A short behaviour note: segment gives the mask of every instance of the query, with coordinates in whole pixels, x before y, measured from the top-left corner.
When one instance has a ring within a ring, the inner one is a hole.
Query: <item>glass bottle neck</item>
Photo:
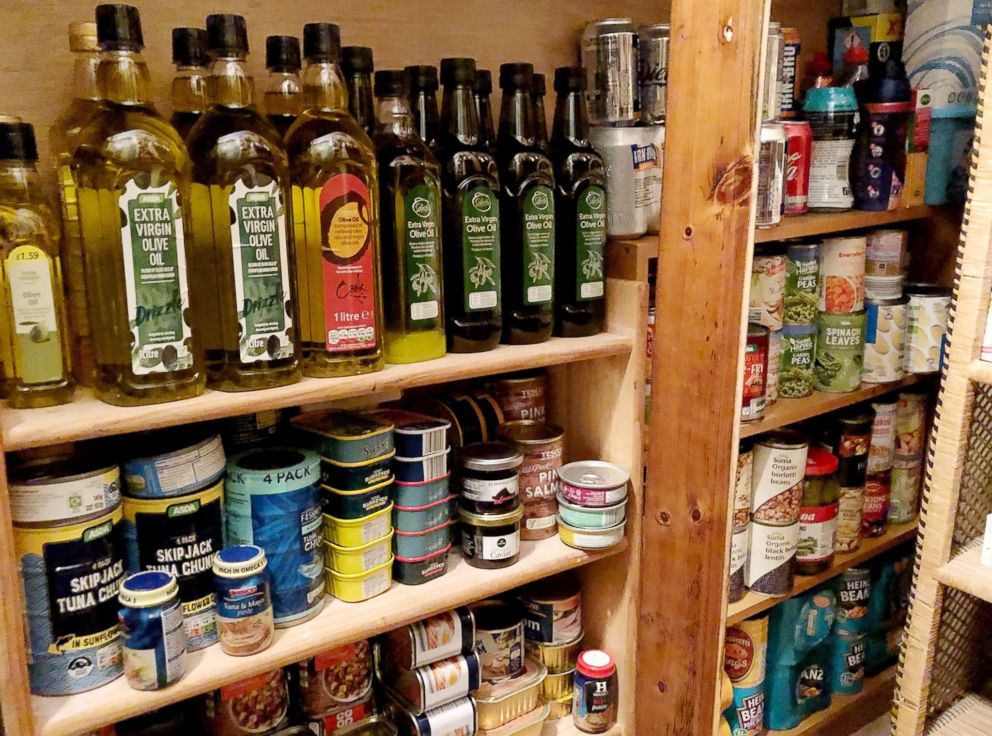
[[[552,138],[557,139],[565,139],[575,143],[585,144],[588,140],[588,132],[589,128],[585,103],[582,94],[578,92],[571,92],[566,95],[561,95],[557,98],[554,120]]]
[[[252,107],[254,103],[254,84],[253,79],[247,69],[245,55],[215,57],[210,66],[207,88],[210,103],[230,107]]]
[[[132,50],[114,50],[102,53],[97,71],[98,88],[101,99],[114,103],[126,105],[151,105],[150,79],[147,66],[139,52]]]
[[[74,54],[71,95],[75,99],[96,100],[101,99],[97,80],[97,73],[100,62],[100,54],[96,51],[81,51]]]
[[[535,132],[533,103],[530,96],[526,91],[518,90],[503,95],[500,117],[499,137],[511,137],[530,146],[534,143]]]
[[[171,103],[173,111],[199,113],[207,108],[207,69],[203,67],[194,67],[178,66],[171,87]]]
[[[427,141],[437,129],[439,123],[436,93],[421,90],[415,92],[412,97],[411,104],[416,110],[415,118],[420,136]]]
[[[303,98],[304,110],[347,111],[348,103],[348,93],[345,87],[341,70],[337,63],[328,61],[316,61],[308,63],[303,72],[302,78]]]
[[[10,202],[25,203],[33,201],[40,201],[43,197],[40,186],[40,179],[34,162],[22,160],[2,160],[0,164],[0,199]]]
[[[463,144],[474,144],[478,142],[479,134],[479,121],[474,98],[474,93],[470,86],[460,84],[455,86],[445,87],[442,99],[441,125],[444,132],[455,137]]]
[[[375,99],[372,90],[371,74],[362,72],[353,74],[347,79],[347,86],[349,105],[353,115],[362,127],[369,130],[375,127],[376,115]]]
[[[302,102],[302,91],[299,76],[294,72],[270,71],[267,81],[265,92],[265,112],[270,115],[298,115]]]
[[[385,96],[379,98],[376,107],[376,116],[380,129],[402,138],[409,138],[415,136],[416,132],[412,112],[406,99],[396,96]]]

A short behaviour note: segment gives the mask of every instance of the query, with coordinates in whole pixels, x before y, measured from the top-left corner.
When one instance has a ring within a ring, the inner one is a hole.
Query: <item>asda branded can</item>
[[[817,323],[818,330],[814,370],[818,390],[826,392],[841,393],[855,391],[860,387],[863,367],[864,335],[866,317],[864,311],[847,314],[835,314],[820,312]]]
[[[120,502],[120,473],[117,465],[109,465],[101,459],[63,456],[34,460],[12,467],[9,482],[9,490],[12,520],[19,526],[53,526],[78,523],[102,516],[118,506]]]

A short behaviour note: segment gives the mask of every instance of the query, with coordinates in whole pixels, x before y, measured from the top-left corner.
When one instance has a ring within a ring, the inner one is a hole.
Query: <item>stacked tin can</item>
[[[866,567],[855,567],[843,572],[837,579],[837,606],[833,632],[830,642],[831,651],[829,671],[831,692],[840,695],[852,695],[862,692],[864,679],[869,600],[871,593],[871,570]]]
[[[909,283],[904,287],[907,296],[906,317],[906,338],[903,367],[906,372],[921,374],[938,372],[943,364],[943,355],[946,348],[946,331],[952,295],[951,288],[929,283]]]
[[[855,407],[831,418],[820,438],[820,444],[839,459],[837,477],[840,487],[840,493],[835,550],[843,552],[853,551],[860,546],[870,443],[875,412],[869,408]]]
[[[630,476],[628,471],[616,465],[603,461],[576,461],[558,468],[558,505],[557,524],[559,534],[566,545],[585,550],[596,550],[612,547],[622,542],[627,518],[626,509]]]
[[[818,244],[799,241],[786,243],[786,265],[783,298],[781,348],[778,364],[777,396],[788,399],[803,398],[813,394],[816,381],[814,370],[817,333],[818,297],[820,269],[818,255]]]
[[[895,412],[894,447],[888,520],[892,523],[906,523],[915,518],[918,513],[923,476],[923,460],[926,449],[927,427],[927,392],[903,392],[899,394]]]
[[[757,735],[765,732],[765,683],[767,668],[769,617],[766,613],[728,627],[725,635],[724,668],[732,684],[733,693],[731,706],[724,711],[724,716],[730,725],[731,733]]]
[[[872,230],[867,234],[865,269],[866,318],[863,381],[870,383],[882,383],[900,380],[905,374],[905,347],[908,299],[903,296],[904,268],[907,256],[907,234],[904,230]]]
[[[750,539],[751,511],[753,492],[752,478],[753,472],[753,448],[751,442],[741,441],[738,452],[732,515],[732,532],[729,573],[728,600],[731,603],[741,600],[746,592],[745,578],[748,564]]]
[[[864,296],[866,236],[826,238],[819,246],[820,276],[815,367],[818,391],[845,393],[857,390],[861,385],[864,354],[864,339],[866,318]]]
[[[783,50],[784,38],[781,23],[770,22],[766,45],[764,85],[761,93],[762,121],[758,150],[758,176],[756,218],[756,227],[770,227],[779,223],[782,216],[785,190],[786,170],[786,130],[781,121],[782,115],[780,91],[783,85]]]
[[[862,516],[862,537],[882,536],[887,531],[890,503],[891,479],[895,453],[895,424],[897,404],[897,395],[891,394],[870,403],[874,413],[867,465],[864,496],[864,508]]]
[[[779,367],[782,343],[783,316],[787,266],[785,252],[781,246],[758,246],[752,262],[751,282],[749,294],[749,328],[745,366],[745,384],[743,398],[742,421],[753,421],[761,418],[766,408],[777,400]]]
[[[287,668],[294,702],[298,707],[310,734],[329,735],[348,725],[373,716],[375,705],[372,685],[374,668],[371,642],[367,640],[359,640],[320,653]]]

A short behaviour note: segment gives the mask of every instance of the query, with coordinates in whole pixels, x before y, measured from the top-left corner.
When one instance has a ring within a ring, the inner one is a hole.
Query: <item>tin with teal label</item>
[[[783,321],[787,325],[815,325],[818,314],[818,296],[820,269],[818,257],[818,245],[814,243],[789,243],[786,252],[786,272]]]
[[[254,545],[239,545],[224,549],[213,558],[213,570],[217,611],[217,625],[221,647],[226,654],[234,656],[246,656],[262,651],[272,643],[274,635],[274,620],[265,553],[262,548]]]
[[[781,331],[781,349],[779,358],[778,393],[779,397],[785,399],[803,398],[812,395],[815,389],[816,377],[814,369],[816,352],[817,328],[815,324],[804,325],[794,324],[786,324]]]
[[[322,456],[338,463],[364,463],[394,452],[393,424],[367,416],[341,411],[332,411],[323,413],[306,414],[293,418],[292,425],[298,431],[297,436],[301,444],[317,452]]]
[[[124,670],[130,687],[139,690],[158,690],[171,685],[182,677],[186,669],[187,640],[177,578],[170,573],[151,569],[131,575],[122,582],[118,597],[121,607],[118,612],[123,643]]]
[[[829,668],[831,691],[835,694],[850,695],[857,694],[862,691],[864,682],[865,660],[867,647],[865,634],[846,634],[838,632],[834,634],[831,640],[831,663]]]

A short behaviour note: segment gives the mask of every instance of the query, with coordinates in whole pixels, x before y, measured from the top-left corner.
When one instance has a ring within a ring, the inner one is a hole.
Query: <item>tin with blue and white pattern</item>
[[[124,671],[130,687],[139,690],[156,690],[164,688],[179,680],[185,672],[187,643],[177,579],[171,573],[151,570],[128,576],[121,584],[118,599],[121,605],[119,612],[123,649]]]

